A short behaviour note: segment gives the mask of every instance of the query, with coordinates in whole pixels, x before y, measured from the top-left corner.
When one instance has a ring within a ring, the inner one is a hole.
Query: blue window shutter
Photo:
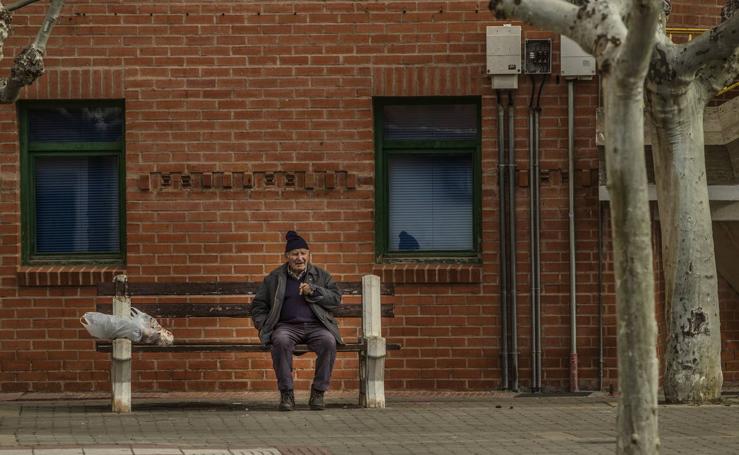
[[[473,104],[411,104],[409,105],[385,105],[383,111],[383,140],[476,140],[478,136],[477,106]]]
[[[97,155],[93,156],[35,156],[35,173],[34,178],[36,221],[36,254],[82,253],[113,253],[120,252],[119,188],[118,157],[113,155]]]
[[[471,154],[461,153],[453,156],[432,154],[418,155],[398,155],[390,157],[388,162],[389,186],[389,237],[388,246],[390,251],[408,251],[412,250],[433,251],[468,251],[473,249],[473,166]]]
[[[88,142],[118,142],[122,140],[123,134],[123,109],[119,107],[88,107],[70,106],[68,107],[52,107],[36,108],[28,110],[29,134],[29,142],[79,143]]]

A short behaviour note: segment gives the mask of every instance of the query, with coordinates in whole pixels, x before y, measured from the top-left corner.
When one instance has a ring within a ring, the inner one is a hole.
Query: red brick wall
[[[735,387],[739,382],[739,292],[731,287],[726,281],[719,276],[719,292],[722,344],[722,366],[725,384],[731,384]]]
[[[670,16],[668,26],[673,27],[698,28],[709,28],[714,26],[720,22],[721,10],[726,2],[723,0],[707,0],[699,2],[677,1],[672,1],[672,12]]]
[[[94,352],[93,342],[77,320],[82,313],[94,310],[94,284],[124,269],[131,280],[257,280],[280,263],[284,231],[295,228],[309,240],[315,261],[343,280],[356,280],[372,272],[396,283],[396,318],[385,322],[387,339],[403,344],[403,350],[390,353],[386,363],[387,389],[483,390],[500,387],[500,328],[495,94],[485,73],[485,26],[496,24],[483,1],[419,2],[129,2],[70,2],[48,45],[47,75],[23,93],[23,99],[126,99],[127,264],[117,269],[23,267],[20,262],[19,171],[17,127],[14,106],[0,106],[0,391],[108,391],[108,355]],[[482,265],[381,265],[374,262],[374,160],[372,96],[475,95],[482,97],[483,129]],[[541,128],[542,263],[543,383],[546,389],[569,389],[570,334],[567,181],[567,85],[553,76],[543,90]],[[576,84],[576,196],[578,339],[580,389],[593,389],[599,386],[598,205],[594,110],[598,103],[597,80]],[[267,354],[151,354],[134,357],[134,390],[272,390],[276,386]],[[518,274],[520,377],[523,388],[530,384],[530,340],[527,113],[531,85],[525,76],[516,95]],[[249,321],[221,319],[215,322],[162,320],[180,338],[255,338]],[[606,217],[603,295],[606,388],[616,382],[615,313]],[[36,31],[43,5],[31,5],[15,17],[16,28],[4,52],[13,57]],[[673,19],[680,18],[687,27],[713,24],[718,14],[713,2],[695,12],[686,0],[675,4]],[[357,388],[356,356],[339,355],[333,388]],[[308,388],[313,362],[307,355],[296,362],[299,389]],[[558,36],[527,29],[524,38],[553,38],[555,55],[553,74],[558,74]],[[737,312],[723,311],[725,333],[737,340]],[[736,341],[725,342],[735,357],[727,360],[727,379],[736,380]],[[4,59],[0,73],[7,73],[10,58]],[[723,286],[722,298],[737,300]],[[344,334],[352,337],[357,327],[349,325]]]

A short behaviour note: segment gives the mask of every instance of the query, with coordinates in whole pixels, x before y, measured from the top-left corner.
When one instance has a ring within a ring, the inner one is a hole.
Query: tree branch
[[[17,2],[7,6],[6,9],[11,12],[38,1],[40,0],[21,0]]]
[[[714,96],[733,81],[739,74],[739,35],[739,14],[734,14],[723,23],[715,28],[722,28],[718,38],[719,43],[718,47],[728,54],[723,60],[719,57],[709,63],[699,70],[697,79],[701,82],[708,99]]]
[[[4,56],[3,52],[4,48],[4,42],[7,38],[9,34],[11,27],[12,17],[9,11],[0,4],[0,58],[1,60]]]
[[[22,88],[31,84],[44,73],[44,67],[43,58],[46,48],[47,41],[64,5],[64,0],[52,0],[44,20],[32,44],[21,51],[15,60],[11,72],[11,77],[0,88],[0,103],[12,103],[16,101]],[[0,38],[2,38],[2,13],[8,11],[3,8],[0,12]]]
[[[625,84],[635,89],[641,89],[650,64],[650,57],[657,39],[658,18],[663,10],[663,0],[633,0],[631,10],[626,19],[629,32],[625,38],[618,61],[623,70],[619,72],[620,78],[616,83]]]
[[[608,0],[595,0],[584,2],[578,6],[563,0],[490,0],[489,7],[499,19],[518,18],[526,23],[564,35],[574,40],[587,52],[596,57],[600,69],[605,72],[609,71],[614,54],[621,44],[626,36],[626,28],[620,19],[620,14]]]
[[[577,18],[577,13],[580,8],[564,0],[491,0],[489,3],[489,9],[495,14],[497,19],[518,19],[530,24],[557,32],[564,33],[564,30],[573,28]]]
[[[739,48],[737,48],[731,57],[725,61],[712,61],[699,71],[697,79],[702,85],[707,101],[733,82],[739,74]]]
[[[64,0],[52,0],[43,23],[40,29],[32,46],[38,49],[43,53],[45,53],[47,42],[53,27],[57,21],[62,9],[64,5]]]
[[[737,47],[739,47],[739,14],[735,14],[726,21],[685,44],[677,46],[674,67],[677,73],[688,75],[699,72],[703,73],[702,78],[710,85],[721,85],[720,89],[737,74]],[[706,70],[709,65],[712,72],[718,70],[720,74],[711,74]]]

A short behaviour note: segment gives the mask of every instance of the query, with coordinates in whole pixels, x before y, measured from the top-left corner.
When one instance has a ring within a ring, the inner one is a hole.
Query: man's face
[[[308,249],[301,249],[292,250],[286,253],[288,264],[291,269],[298,272],[302,272],[306,269],[310,259],[310,253]]]

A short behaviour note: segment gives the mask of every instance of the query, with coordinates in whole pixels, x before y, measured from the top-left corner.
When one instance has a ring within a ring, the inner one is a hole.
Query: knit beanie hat
[[[287,242],[286,243],[285,251],[286,253],[295,249],[309,249],[307,242],[300,236],[294,231],[288,231],[285,237]]]

